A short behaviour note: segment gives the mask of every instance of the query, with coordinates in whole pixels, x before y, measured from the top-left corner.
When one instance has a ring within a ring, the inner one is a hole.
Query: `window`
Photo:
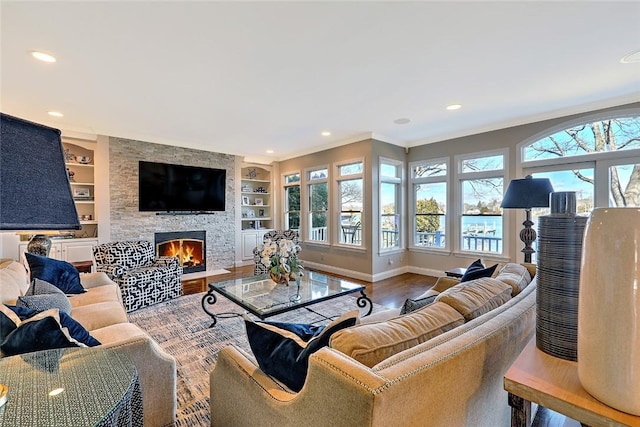
[[[577,214],[588,215],[595,206],[640,206],[640,117],[634,116],[598,120],[574,126],[522,145],[523,171],[537,177],[549,177],[555,191],[576,191]]]
[[[386,159],[380,159],[380,219],[379,223],[380,233],[380,251],[396,249],[401,248],[401,227],[400,218],[402,202],[402,182],[403,170],[401,161]]]
[[[412,245],[416,247],[435,248],[443,248],[447,247],[446,230],[448,159],[436,160],[412,163],[411,168],[412,203],[414,214],[412,223],[413,231]]]
[[[502,254],[503,250],[502,238],[503,234],[502,211],[500,207],[502,201],[505,169],[505,152],[467,156],[459,160],[459,175],[461,213],[459,225],[460,229],[460,250],[465,251]]]
[[[361,161],[337,164],[337,185],[338,201],[340,212],[339,222],[340,226],[338,238],[339,243],[348,245],[359,246],[363,246],[362,237],[363,222],[362,211],[364,205],[363,194],[363,177],[364,163]]]
[[[284,213],[283,211],[284,219],[284,229],[290,229],[299,231],[300,227],[300,173],[285,174],[283,178],[284,186]]]
[[[309,228],[308,238],[310,241],[323,242],[327,242],[327,223],[329,203],[328,202],[328,168],[320,168],[308,171],[307,176]]]

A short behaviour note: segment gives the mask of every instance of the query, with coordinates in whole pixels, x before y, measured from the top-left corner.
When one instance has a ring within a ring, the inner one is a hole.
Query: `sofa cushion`
[[[86,329],[90,331],[114,324],[120,324],[129,322],[123,306],[120,302],[114,301],[104,301],[76,307],[72,308],[71,312],[71,316]]]
[[[498,264],[493,265],[495,266],[485,268],[480,259],[475,261],[468,267],[459,282],[464,282],[472,280],[483,277],[491,277],[497,268]]]
[[[359,310],[353,310],[330,322],[326,327],[301,324],[292,324],[276,322],[255,322],[245,315],[245,323],[249,344],[258,364],[262,371],[278,380],[294,391],[299,391],[304,384],[308,368],[308,359],[311,354],[328,344],[330,337],[337,331],[355,325],[359,317]]]
[[[528,269],[521,264],[511,263],[506,263],[495,278],[511,286],[512,288],[512,298],[517,295],[530,283],[532,279]]]
[[[29,284],[25,267],[21,264],[12,260],[3,260],[0,264],[0,303],[10,304],[14,304],[19,296],[24,295],[28,288]]]
[[[468,321],[480,316],[503,304],[511,298],[512,287],[505,283],[493,278],[480,278],[472,281],[460,283],[439,294],[436,300],[447,304],[456,310]]]
[[[98,286],[87,289],[87,292],[81,294],[67,295],[72,308],[89,305],[96,303],[109,301],[120,302],[119,293],[121,292],[118,286],[114,284],[110,284],[108,285]]]
[[[33,254],[25,253],[26,258],[31,272],[31,280],[37,278],[50,283],[57,287],[66,294],[76,294],[85,292],[80,282],[79,272],[74,266],[67,262]]]
[[[456,310],[446,304],[435,302],[409,314],[380,322],[363,324],[339,331],[331,337],[330,346],[369,367],[373,366],[391,356],[428,340],[442,333],[464,324],[464,319]]]
[[[52,308],[56,308],[68,314],[71,312],[71,305],[68,298],[66,296],[60,289],[45,281],[35,278],[26,293],[26,295],[18,297],[16,304],[18,306],[26,307],[38,311],[44,311]]]
[[[415,299],[406,299],[400,311],[400,315],[408,314],[434,302],[434,301],[438,294],[435,294],[421,298]]]

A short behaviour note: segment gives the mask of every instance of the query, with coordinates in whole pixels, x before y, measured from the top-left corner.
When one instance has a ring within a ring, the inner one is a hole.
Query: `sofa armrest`
[[[117,286],[108,276],[105,272],[98,272],[94,273],[85,273],[80,275],[80,279],[82,286],[86,289],[93,288],[106,285],[110,285]]]
[[[170,426],[175,422],[177,406],[177,391],[176,387],[177,379],[175,359],[162,350],[154,340],[147,336],[136,336],[128,339],[104,344],[103,347],[108,348],[119,349],[127,353],[138,370],[143,393],[144,427]]]
[[[365,366],[330,348],[324,348],[312,355],[309,361],[309,369],[306,382],[300,392],[296,393],[291,392],[266,375],[247,357],[235,347],[227,347],[219,352],[216,365],[210,376],[211,426],[232,426],[253,425],[281,427],[306,425],[321,426],[335,425],[335,420],[339,420],[342,427],[372,425],[373,404],[376,392],[386,385],[387,381]]]
[[[442,276],[444,277],[439,277],[435,284],[430,290],[436,291],[440,293],[460,283],[460,279],[446,276]]]

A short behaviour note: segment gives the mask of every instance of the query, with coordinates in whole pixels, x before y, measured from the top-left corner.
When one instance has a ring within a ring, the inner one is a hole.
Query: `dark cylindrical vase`
[[[539,349],[553,356],[572,361],[577,361],[577,339],[578,305],[582,246],[587,217],[577,216],[575,210],[575,192],[551,193],[551,214],[539,217],[538,224],[537,305],[536,344]]]

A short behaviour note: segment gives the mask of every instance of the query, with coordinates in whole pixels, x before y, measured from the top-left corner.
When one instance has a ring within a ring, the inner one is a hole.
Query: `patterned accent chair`
[[[263,242],[266,242],[268,240],[274,241],[277,243],[282,239],[292,240],[294,244],[299,245],[299,235],[297,230],[273,230],[265,233],[263,237]],[[260,262],[261,257],[257,247],[253,251],[255,264],[254,269],[254,275],[266,274],[268,271],[266,266]]]
[[[182,287],[181,276],[183,269],[176,257],[156,257],[152,242],[146,241],[121,241],[96,245],[93,249],[97,272],[103,272],[120,287],[126,311],[129,312],[158,303],[181,296],[183,291]]]

